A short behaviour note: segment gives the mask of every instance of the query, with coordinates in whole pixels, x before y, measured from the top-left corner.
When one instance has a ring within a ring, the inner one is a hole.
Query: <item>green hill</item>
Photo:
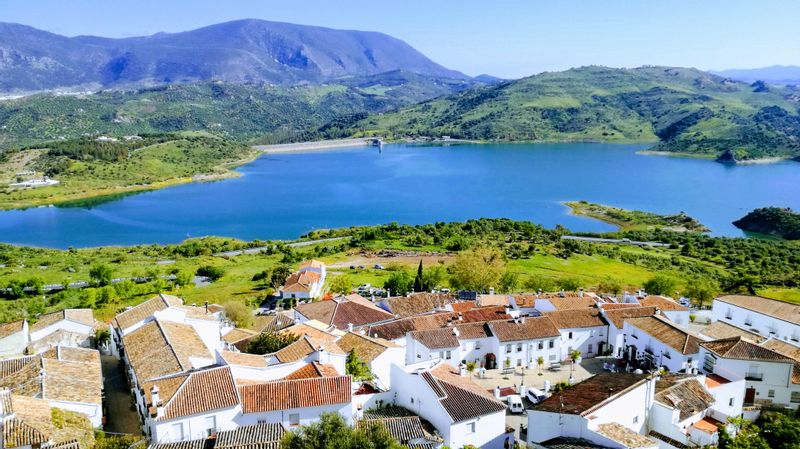
[[[800,214],[787,208],[770,207],[754,209],[742,218],[732,223],[737,227],[746,231],[775,236],[788,240],[800,240]]]
[[[371,76],[342,78],[329,85],[286,87],[263,85],[247,85],[216,82],[171,85],[131,90],[111,90],[81,95],[39,94],[0,102],[0,149],[32,145],[47,141],[103,134],[114,136],[182,131],[205,131],[220,137],[242,140],[259,139],[261,144],[297,140],[309,129],[315,129],[340,117],[365,117],[367,113],[384,111],[465,89],[474,85],[472,81],[430,77],[400,70]]]
[[[741,83],[694,69],[659,67],[645,67],[633,69],[617,69],[593,66],[552,73],[546,73],[491,86],[479,87],[428,101],[392,112],[373,115],[352,125],[349,130],[351,134],[381,134],[390,137],[449,135],[458,138],[485,140],[526,141],[559,141],[658,142],[652,150],[696,154],[716,158],[726,152],[737,160],[767,157],[800,155],[800,92],[797,88]]]

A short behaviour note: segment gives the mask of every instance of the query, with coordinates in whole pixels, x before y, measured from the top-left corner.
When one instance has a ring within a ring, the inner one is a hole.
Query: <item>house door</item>
[[[747,388],[746,391],[744,401],[745,404],[754,404],[756,389],[751,387],[752,388]]]

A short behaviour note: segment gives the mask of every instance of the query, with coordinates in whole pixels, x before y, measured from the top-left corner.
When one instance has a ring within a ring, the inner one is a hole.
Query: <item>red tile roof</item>
[[[582,308],[584,309],[561,310],[550,312],[546,312],[542,315],[552,320],[555,325],[558,329],[567,329],[593,327],[606,326],[607,324],[601,314],[599,309],[595,308]]]
[[[426,371],[420,374],[437,397],[440,404],[455,423],[491,414],[505,411],[505,405],[482,391],[478,385],[473,383],[467,379],[472,385],[468,385],[462,380],[455,380],[449,375],[436,368],[431,371]]]
[[[236,406],[239,402],[235,384],[230,368],[226,367],[220,367],[194,372],[185,377],[180,387],[164,406],[164,416],[157,419],[166,420]]]
[[[551,319],[547,317],[526,317],[515,320],[493,321],[487,323],[495,337],[501,342],[528,340],[549,338],[561,336],[559,330]]]
[[[252,413],[340,404],[345,404],[351,402],[351,376],[339,376],[318,378],[280,381],[261,384],[239,386],[239,393],[242,398],[242,413]]]

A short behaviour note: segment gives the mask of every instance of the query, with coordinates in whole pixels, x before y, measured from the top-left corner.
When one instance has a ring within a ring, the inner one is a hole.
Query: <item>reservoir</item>
[[[563,144],[498,144],[435,146],[394,144],[376,148],[360,148],[289,154],[268,154],[238,169],[244,176],[216,182],[187,184],[91,204],[68,207],[47,207],[0,212],[0,242],[61,248],[154,243],[176,243],[188,238],[212,235],[251,239],[293,239],[313,229],[389,223],[416,224],[494,217],[529,220],[551,228],[560,224],[574,231],[601,232],[616,229],[612,226],[592,219],[572,216],[561,201],[581,200],[660,213],[686,212],[712,229],[712,235],[743,236],[731,223],[756,207],[779,206],[800,210],[800,165],[796,162],[739,166],[728,166],[700,159],[637,155],[646,145],[626,145],[567,143]]]

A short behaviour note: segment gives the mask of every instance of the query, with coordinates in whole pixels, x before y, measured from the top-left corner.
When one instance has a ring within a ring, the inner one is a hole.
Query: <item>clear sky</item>
[[[746,68],[774,65],[800,65],[800,0],[745,1],[741,0],[447,0],[51,0],[0,0],[0,21],[15,22],[70,36],[85,34],[120,37],[189,30],[215,23],[244,18],[254,18],[348,29],[380,31],[404,40],[440,64],[473,75],[484,73],[510,78],[589,64],[630,67],[647,64],[689,66],[704,69]]]

